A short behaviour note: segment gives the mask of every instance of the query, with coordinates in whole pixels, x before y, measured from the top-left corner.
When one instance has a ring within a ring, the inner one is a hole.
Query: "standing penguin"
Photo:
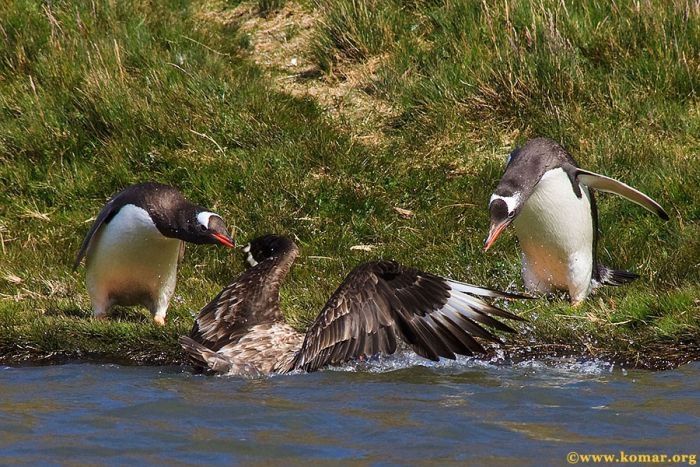
[[[534,138],[510,154],[505,172],[491,198],[489,206],[491,225],[484,249],[488,250],[505,228],[513,222],[522,252],[522,276],[527,289],[547,293],[556,290],[567,290],[572,304],[577,305],[589,295],[593,279],[599,284],[619,285],[633,281],[639,276],[631,272],[611,269],[599,263],[596,258],[598,231],[597,209],[592,189],[617,194],[649,210],[665,220],[670,218],[660,205],[644,194],[619,181],[581,169],[572,157],[562,146],[547,138]]]
[[[91,299],[94,317],[105,318],[114,305],[142,305],[149,309],[156,324],[164,325],[166,312],[175,288],[178,262],[184,251],[184,241],[199,244],[221,244],[233,248],[234,243],[220,216],[190,202],[174,187],[156,183],[142,183],[128,187],[111,198],[100,212],[84,240],[74,264],[74,271],[86,256],[86,284]]]

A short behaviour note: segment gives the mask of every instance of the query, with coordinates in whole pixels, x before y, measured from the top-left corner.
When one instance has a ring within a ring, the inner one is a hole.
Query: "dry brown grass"
[[[296,97],[312,99],[353,138],[371,146],[382,146],[386,141],[383,132],[389,119],[396,116],[396,112],[389,102],[369,94],[364,90],[370,87],[386,57],[375,56],[361,63],[339,61],[332,74],[323,73],[313,58],[311,47],[321,18],[320,14],[294,2],[288,2],[281,9],[266,16],[261,16],[254,2],[245,2],[233,9],[226,9],[221,2],[207,2],[200,14],[201,20],[216,21],[225,25],[235,24],[241,33],[248,35],[250,42],[250,59],[263,68],[275,86],[275,91],[287,93]]]

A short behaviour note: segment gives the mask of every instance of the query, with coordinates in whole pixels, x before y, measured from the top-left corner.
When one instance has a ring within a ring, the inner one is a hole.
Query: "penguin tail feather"
[[[601,285],[620,286],[629,283],[637,279],[639,275],[635,273],[623,270],[615,270],[598,263],[597,268],[597,280]]]

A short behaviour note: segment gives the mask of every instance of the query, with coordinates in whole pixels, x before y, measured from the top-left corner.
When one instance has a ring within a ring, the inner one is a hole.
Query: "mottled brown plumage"
[[[298,254],[297,246],[289,238],[269,235],[254,240],[247,248],[250,263],[254,265],[220,293],[215,299],[201,310],[189,337],[181,337],[181,342],[197,369],[236,374],[283,373],[295,370],[314,371],[321,367],[379,354],[391,354],[396,351],[399,340],[403,340],[419,355],[434,360],[485,352],[475,337],[494,342],[501,341],[481,325],[507,332],[514,332],[511,328],[496,320],[491,315],[514,320],[521,318],[487,303],[476,296],[511,298],[523,297],[461,283],[403,266],[393,261],[374,261],[358,265],[337,289],[305,335],[298,333],[285,323],[279,307],[279,287]]]

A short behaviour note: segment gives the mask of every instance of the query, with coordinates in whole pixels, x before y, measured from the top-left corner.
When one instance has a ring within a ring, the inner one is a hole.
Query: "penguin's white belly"
[[[592,269],[593,223],[588,188],[580,185],[583,196],[579,199],[574,192],[569,178],[562,168],[558,168],[546,172],[514,221],[514,225],[523,253],[523,276],[526,286],[530,289],[547,292],[557,289],[569,290],[573,302],[582,299],[589,293]]]
[[[92,300],[95,313],[99,315],[106,313],[112,305],[145,305],[154,313],[159,312],[164,315],[175,287],[177,266],[181,240],[165,237],[160,233],[145,210],[133,205],[125,205],[110,222],[102,226],[95,235],[87,252],[86,271],[87,288]]]

